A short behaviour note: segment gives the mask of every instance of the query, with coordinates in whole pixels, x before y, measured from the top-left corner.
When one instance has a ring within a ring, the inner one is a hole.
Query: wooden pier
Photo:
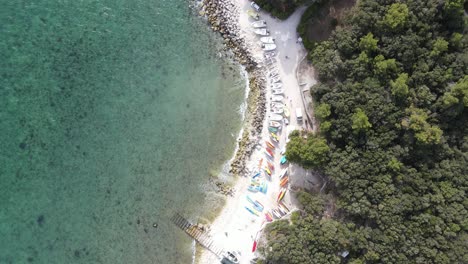
[[[213,241],[205,231],[200,229],[198,226],[191,223],[178,213],[175,213],[171,219],[172,222],[186,233],[202,246],[210,251],[220,258],[222,258],[223,252],[224,250],[220,247],[215,245]]]

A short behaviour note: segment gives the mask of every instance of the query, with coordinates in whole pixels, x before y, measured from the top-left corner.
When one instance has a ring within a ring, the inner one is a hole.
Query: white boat
[[[262,44],[262,49],[265,51],[271,51],[276,49],[276,45],[274,44]]]
[[[272,102],[271,107],[272,108],[283,108],[285,107],[283,103],[277,102]]]
[[[269,124],[270,127],[274,127],[277,128],[281,127],[281,123],[280,123],[276,121],[270,121]]]
[[[249,9],[248,11],[247,9],[247,13],[248,15],[256,20],[260,19],[259,18],[259,14],[257,13],[253,10]]]
[[[283,114],[283,109],[281,108],[272,108],[271,111],[272,113],[277,114]]]
[[[261,37],[260,40],[262,43],[269,44],[274,44],[274,38],[272,37]]]
[[[258,35],[267,36],[269,35],[269,31],[267,29],[263,28],[258,28],[260,29],[256,29],[255,28],[254,33]]]
[[[222,264],[238,264],[239,262],[239,256],[234,252],[227,251],[223,256],[222,260],[221,261]]]
[[[269,114],[269,119],[272,121],[278,121],[276,122],[282,121],[283,117],[281,115],[275,114],[271,114],[270,116]]]
[[[267,25],[266,21],[262,20],[257,21],[253,22],[251,24],[252,27],[257,28],[263,28],[267,26]]]
[[[283,96],[279,95],[275,95],[271,97],[272,101],[275,102],[282,102],[284,98]]]
[[[273,95],[279,95],[284,93],[284,89],[273,89],[272,92],[273,90]]]
[[[271,88],[274,89],[278,89],[282,87],[284,85],[280,82],[275,83],[271,84]]]
[[[278,76],[276,76],[271,79],[271,81],[274,83],[282,81],[280,80],[282,79]]]
[[[279,179],[281,179],[285,176],[286,176],[288,172],[288,168],[284,168],[286,169],[283,169],[279,175]]]

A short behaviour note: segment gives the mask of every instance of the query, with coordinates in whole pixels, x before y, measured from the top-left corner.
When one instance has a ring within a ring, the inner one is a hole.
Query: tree
[[[331,107],[330,105],[326,103],[322,103],[316,108],[315,113],[315,114],[318,119],[322,121],[326,119],[331,113]]]
[[[407,86],[408,74],[406,73],[402,73],[401,75],[400,73],[395,81],[391,81],[390,84],[392,92],[392,94],[398,97],[402,97],[407,95],[409,91],[408,84]]]
[[[355,112],[352,116],[351,118],[352,122],[352,129],[357,132],[365,131],[372,127],[372,124],[370,123],[366,114],[361,108],[357,108]]]
[[[386,77],[391,73],[396,72],[397,70],[396,60],[394,59],[387,59],[382,55],[377,55],[374,60],[375,64],[375,72],[379,75]]]
[[[442,38],[437,38],[434,43],[433,45],[433,49],[430,54],[432,56],[438,56],[443,53],[447,51],[448,49],[448,42],[446,41]]]
[[[305,139],[299,132],[295,132],[290,134],[289,138],[290,140],[287,145],[286,151],[286,155],[287,159],[291,162],[297,163],[306,168],[316,168],[322,165],[326,162],[328,153],[330,149],[327,144],[325,139],[319,137],[309,133]]]
[[[401,27],[405,25],[407,21],[409,15],[409,11],[407,5],[403,3],[395,3],[391,5],[386,14],[384,20],[385,25],[392,29],[396,29]]]
[[[375,36],[371,33],[368,33],[368,34],[360,39],[359,46],[361,50],[366,52],[369,53],[378,49],[377,44],[378,44],[378,40],[373,37]]]

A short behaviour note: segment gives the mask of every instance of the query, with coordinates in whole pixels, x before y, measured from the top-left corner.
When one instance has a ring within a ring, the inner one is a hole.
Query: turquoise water
[[[241,123],[241,117],[238,110],[243,100],[245,85],[238,67],[218,57],[220,43],[203,21],[192,14],[186,0],[159,0],[65,1],[27,0],[23,1],[4,1],[0,10],[0,182],[0,263],[190,263],[192,259],[191,241],[168,221],[173,212],[180,211],[191,218],[202,214],[202,206],[207,199],[204,190],[209,174],[220,170],[223,163],[230,158]]]

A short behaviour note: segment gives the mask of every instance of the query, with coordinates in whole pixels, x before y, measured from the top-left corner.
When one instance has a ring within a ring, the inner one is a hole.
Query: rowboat
[[[258,21],[252,22],[251,25],[253,28],[263,28],[267,26],[267,25],[266,21],[262,20],[260,20]]]
[[[269,124],[270,127],[275,127],[276,128],[281,127],[281,123],[280,123],[276,121],[270,121]]]
[[[254,33],[258,35],[267,36],[269,35],[269,31],[267,29],[263,28],[258,28],[260,29],[256,29],[255,28]]]
[[[262,43],[271,44],[275,43],[274,42],[274,38],[272,37],[261,37],[260,40]]]
[[[262,49],[265,51],[271,51],[276,49],[276,45],[274,44],[262,44]]]
[[[276,95],[271,97],[272,101],[277,102],[282,102],[284,98],[285,97],[280,95]]]
[[[284,93],[284,89],[273,89],[272,92],[273,95],[279,95]]]
[[[280,162],[280,164],[285,164],[287,161],[286,156],[282,156]]]
[[[250,9],[247,11],[247,13],[248,15],[253,18],[257,20],[259,19],[259,14],[256,12]]]
[[[282,87],[284,85],[281,83],[273,83],[272,85],[271,83],[271,88],[274,89],[278,89]]]
[[[249,185],[251,186],[248,187],[248,191],[255,193],[259,191],[256,186]]]
[[[269,119],[272,121],[278,121],[276,122],[281,121],[283,120],[283,117],[280,115],[275,114],[271,114],[270,116],[269,114]]]
[[[288,172],[288,168],[284,168],[286,169],[283,169],[279,175],[279,179],[281,180],[284,176],[286,176]]]

